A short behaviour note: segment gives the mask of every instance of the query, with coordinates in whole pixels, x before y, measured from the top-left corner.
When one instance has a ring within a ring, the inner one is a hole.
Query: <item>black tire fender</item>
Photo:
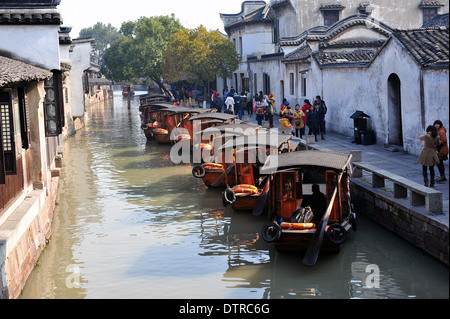
[[[330,225],[327,230],[327,236],[330,241],[331,242],[336,245],[338,245],[342,244],[346,241],[347,237],[347,232],[345,228],[341,225],[337,223]]]
[[[234,191],[230,188],[226,188],[222,193],[222,200],[225,207],[229,204],[233,204],[234,203],[236,199],[236,195]]]
[[[192,172],[193,176],[197,178],[202,178],[204,177],[206,172],[204,168],[200,165],[193,167]]]
[[[281,234],[281,227],[274,221],[267,224],[262,228],[261,235],[264,241],[269,242],[267,243],[272,243],[276,241],[280,238]]]

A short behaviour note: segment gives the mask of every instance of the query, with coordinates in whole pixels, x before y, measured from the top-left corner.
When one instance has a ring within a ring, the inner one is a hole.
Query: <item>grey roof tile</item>
[[[449,68],[449,28],[440,28],[425,28],[413,30],[396,30],[393,35],[398,40],[417,63],[422,67],[428,67]]]
[[[18,82],[27,81],[43,80],[48,78],[52,76],[52,73],[49,71],[26,63],[18,60],[13,59],[0,55],[0,87],[4,87],[9,84]]]

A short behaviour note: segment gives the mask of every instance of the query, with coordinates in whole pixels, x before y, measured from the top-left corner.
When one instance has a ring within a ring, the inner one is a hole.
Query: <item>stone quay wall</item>
[[[358,179],[351,179],[352,189],[352,199],[354,206],[356,212],[365,216],[389,230],[445,264],[449,266],[449,230],[447,226],[428,216],[418,211],[406,203],[404,203],[400,200],[387,197],[382,190],[367,186],[368,184]]]
[[[58,183],[59,177],[52,177],[50,189],[34,190],[28,195],[23,202],[10,216],[7,220],[0,228],[0,299],[14,299],[18,298],[26,282],[51,235],[51,227],[58,190]]]

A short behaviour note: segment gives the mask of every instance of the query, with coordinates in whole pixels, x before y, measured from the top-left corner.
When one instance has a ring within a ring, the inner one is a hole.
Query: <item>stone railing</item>
[[[442,192],[429,188],[400,176],[399,176],[387,171],[365,163],[353,162],[353,172],[352,177],[357,178],[363,178],[363,171],[370,172],[372,179],[371,184],[373,188],[384,188],[386,179],[387,180],[391,181],[393,185],[393,196],[397,199],[405,199],[409,198],[409,201],[412,206],[425,206],[425,211],[430,214],[432,213],[437,214],[443,214],[443,207]]]

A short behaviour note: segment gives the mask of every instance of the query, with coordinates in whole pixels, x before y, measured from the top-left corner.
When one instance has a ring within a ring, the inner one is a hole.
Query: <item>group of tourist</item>
[[[261,125],[263,120],[269,122],[269,128],[273,128],[274,115],[277,111],[276,106],[276,100],[273,93],[265,95],[261,91],[255,96],[247,90],[238,94],[233,87],[229,91],[226,86],[221,95],[217,91],[213,91],[211,98],[212,102],[210,107],[220,112],[238,115],[239,119],[242,120],[245,110],[250,117],[255,113],[258,124]],[[322,139],[325,139],[325,116],[327,112],[327,108],[325,102],[317,95],[315,100],[312,105],[307,98],[301,108],[298,103],[293,111],[288,101],[284,98],[280,108],[280,121],[283,133],[286,127],[292,127],[292,134],[301,138],[305,135],[307,126],[308,130],[307,135],[315,135],[315,141],[320,133]]]
[[[302,139],[306,132],[306,126],[308,129],[307,135],[314,135],[316,141],[318,140],[317,136],[321,134],[321,139],[325,140],[325,116],[327,112],[327,108],[325,103],[320,96],[316,96],[315,100],[312,105],[309,100],[305,99],[302,107],[298,104],[295,105],[295,109],[293,111],[288,101],[285,98],[280,108],[280,122],[283,134],[286,127],[292,127],[292,134]]]
[[[253,101],[253,95],[249,92],[247,90],[238,94],[232,86],[229,92],[227,87],[222,91],[223,95],[221,95],[216,91],[213,92],[211,99],[211,108],[217,109],[217,112],[222,112],[237,115],[241,121],[245,110],[246,110],[250,116],[253,114],[253,107],[252,109]]]
[[[286,128],[291,128],[294,136],[302,138],[306,133],[306,128],[308,128],[307,135],[313,135],[316,142],[318,139],[318,134],[324,141],[326,132],[325,117],[327,110],[325,102],[317,95],[312,105],[309,100],[305,98],[303,106],[296,104],[293,111],[289,102],[285,99],[281,102],[279,115],[282,132],[284,133]],[[245,109],[250,117],[255,113],[258,124],[261,125],[263,120],[269,122],[269,127],[273,128],[274,114],[277,112],[276,107],[276,100],[273,93],[265,95],[261,92],[254,97],[250,92],[246,91],[238,95],[232,86],[229,92],[226,87],[223,92],[223,97],[215,91],[213,92],[211,108],[215,108],[218,112],[222,112],[223,107],[225,113],[236,114],[242,120]],[[418,163],[422,165],[423,177],[425,186],[434,187],[435,182],[446,182],[444,161],[448,159],[448,153],[449,153],[446,134],[447,132],[441,120],[436,120],[433,124],[427,127],[426,134],[420,136],[419,139],[424,142],[423,149],[418,159]],[[436,180],[435,177],[434,166],[438,167],[440,175]],[[430,178],[428,178],[428,170],[430,173]]]
[[[436,120],[433,124],[428,126],[425,133],[418,138],[425,143],[417,162],[422,165],[423,177],[425,186],[434,187],[435,182],[446,182],[444,161],[448,159],[448,154],[449,152],[446,134],[447,130],[443,125],[442,121]],[[434,166],[437,165],[440,175],[435,181],[435,175]],[[430,173],[430,179],[428,179],[428,169]]]

